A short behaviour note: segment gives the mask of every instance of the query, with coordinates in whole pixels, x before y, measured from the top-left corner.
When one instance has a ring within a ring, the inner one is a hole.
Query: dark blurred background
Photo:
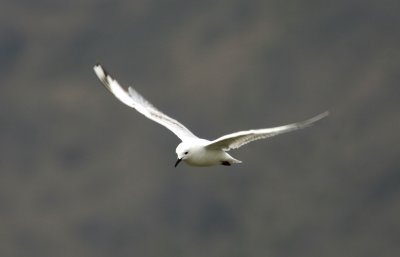
[[[2,0],[0,11],[0,256],[42,257],[47,256],[192,256],[305,256],[350,256],[355,257],[400,256],[400,139],[400,86],[400,2],[388,0],[377,1],[341,0],[336,1],[248,0],[217,1],[157,0],[120,1],[91,0],[52,1]],[[159,108],[183,123],[201,137],[211,139],[243,129],[271,127],[303,120],[329,109],[332,115],[311,128],[254,143],[230,153],[244,163],[230,167],[193,168],[184,164],[174,169],[175,149],[179,141],[172,133],[120,103],[100,85],[91,68],[99,61],[124,85],[132,85]]]

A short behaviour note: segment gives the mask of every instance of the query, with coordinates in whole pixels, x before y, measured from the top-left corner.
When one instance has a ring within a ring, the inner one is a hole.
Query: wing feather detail
[[[183,141],[192,138],[197,138],[192,132],[183,125],[176,120],[168,116],[160,111],[144,98],[144,97],[131,87],[128,88],[128,91],[121,87],[117,80],[110,76],[106,71],[101,65],[98,64],[94,66],[94,70],[97,76],[105,87],[119,100],[126,105],[135,109],[146,117],[156,122],[170,130]]]
[[[219,138],[210,142],[206,147],[209,149],[221,149],[227,151],[238,148],[244,145],[253,141],[263,139],[281,134],[286,133],[300,129],[310,126],[314,123],[329,115],[329,112],[324,112],[310,119],[300,122],[290,124],[282,126],[272,128],[258,129],[254,130],[242,131],[226,135]]]

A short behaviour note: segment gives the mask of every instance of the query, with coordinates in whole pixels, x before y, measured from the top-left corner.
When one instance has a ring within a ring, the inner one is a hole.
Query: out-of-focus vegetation
[[[0,256],[174,256],[325,256],[379,257],[400,255],[400,173],[399,169],[400,93],[400,18],[398,1],[256,1],[165,1],[159,0],[143,1],[28,1],[3,1],[0,10],[0,171]],[[201,137],[212,139],[237,130],[275,126],[302,120],[329,109],[332,115],[312,128],[254,143],[231,153],[244,162],[240,166],[197,169],[183,165],[174,170],[175,148],[179,141],[173,134],[119,103],[100,85],[91,68],[96,62],[101,62],[123,84],[132,85],[159,108],[185,124]]]

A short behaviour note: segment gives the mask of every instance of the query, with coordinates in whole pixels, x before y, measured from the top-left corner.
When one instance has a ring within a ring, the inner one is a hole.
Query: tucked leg
[[[222,161],[221,164],[225,166],[231,166],[231,163],[227,161]]]

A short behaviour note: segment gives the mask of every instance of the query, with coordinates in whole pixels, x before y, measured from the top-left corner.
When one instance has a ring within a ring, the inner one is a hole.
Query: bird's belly
[[[185,161],[188,165],[202,167],[207,166],[220,165],[224,158],[225,153],[222,151],[205,151],[196,154],[196,155],[190,157],[192,158],[185,159]]]

